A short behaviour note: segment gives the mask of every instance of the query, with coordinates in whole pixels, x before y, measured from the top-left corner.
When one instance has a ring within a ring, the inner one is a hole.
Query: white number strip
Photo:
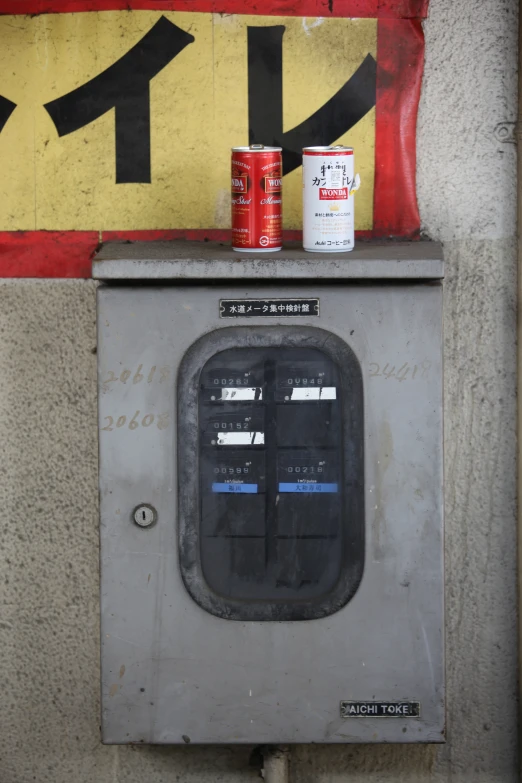
[[[260,432],[255,432],[243,431],[241,432],[219,432],[217,435],[217,445],[264,445],[264,433]]]
[[[293,387],[290,399],[291,401],[314,400],[336,400],[336,387],[298,387],[300,388]]]
[[[228,387],[217,390],[221,392],[220,396],[217,394],[211,396],[211,400],[218,400],[231,402],[236,401],[245,401],[262,400],[262,389],[259,387],[244,387],[242,388]]]

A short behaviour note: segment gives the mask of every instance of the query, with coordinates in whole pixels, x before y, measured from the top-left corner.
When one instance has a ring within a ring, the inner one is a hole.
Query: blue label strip
[[[279,483],[279,492],[284,493],[338,493],[338,483],[302,483]]]
[[[258,485],[256,484],[221,483],[212,483],[212,492],[217,493],[241,493],[254,494],[258,493]]]

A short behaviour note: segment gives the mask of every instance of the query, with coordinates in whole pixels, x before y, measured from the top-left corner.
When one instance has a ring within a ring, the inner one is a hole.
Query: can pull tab
[[[250,146],[249,144],[249,149],[256,150],[260,150],[264,149],[264,145],[262,144],[251,144]]]

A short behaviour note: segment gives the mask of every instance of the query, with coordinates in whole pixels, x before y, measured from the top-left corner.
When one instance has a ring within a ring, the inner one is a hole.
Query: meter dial
[[[255,367],[234,366],[234,361],[229,368],[225,366],[213,368],[203,372],[201,378],[201,396],[204,401],[215,403],[227,402],[236,403],[255,401],[261,400],[263,395],[263,368]]]
[[[231,447],[264,446],[264,410],[252,408],[239,412],[230,413],[228,408],[218,413],[211,409],[211,413],[206,418],[203,434],[203,445],[215,447]]]
[[[329,494],[337,494],[340,489],[338,478],[339,468],[335,455],[327,451],[309,451],[304,455],[302,451],[296,452],[281,452],[278,459],[278,489],[280,493]]]
[[[236,450],[232,452],[228,450],[221,450],[206,451],[202,456],[200,475],[202,493],[223,494],[261,494],[265,492],[265,453],[256,450],[244,451]]]
[[[278,365],[277,374],[277,387],[276,398],[278,402],[292,402],[330,400],[335,400],[337,396],[336,384],[337,380],[337,375],[334,367],[323,361],[316,361],[307,363],[292,363],[282,362]]]

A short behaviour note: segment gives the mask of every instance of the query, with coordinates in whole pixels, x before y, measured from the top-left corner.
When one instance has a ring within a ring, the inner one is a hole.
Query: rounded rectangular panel
[[[178,389],[179,456],[179,538],[181,571],[187,591],[200,606],[221,618],[240,620],[303,620],[326,616],[340,609],[354,594],[362,576],[364,557],[363,394],[360,365],[352,349],[336,336],[321,329],[286,327],[224,328],[202,338],[189,349],[181,364]]]

